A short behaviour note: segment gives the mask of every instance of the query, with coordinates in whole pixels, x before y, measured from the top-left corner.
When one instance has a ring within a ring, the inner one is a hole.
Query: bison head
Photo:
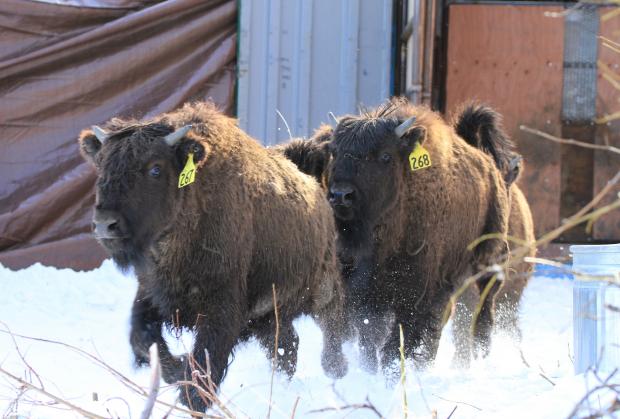
[[[340,119],[328,148],[331,154],[331,158],[327,166],[328,196],[341,231],[344,236],[350,235],[365,234],[391,209],[396,205],[399,189],[409,170],[408,157],[417,142],[423,141],[422,128],[414,126],[415,117],[399,117],[392,114],[394,109],[390,107],[373,114],[365,114],[358,116],[346,116]],[[351,242],[359,241],[361,237],[352,237]]]
[[[103,129],[96,126],[81,133],[79,140],[82,156],[94,165],[97,174],[95,207],[92,226],[96,238],[111,255],[116,263],[123,268],[139,263],[142,256],[165,230],[178,207],[174,205],[181,192],[177,186],[178,179],[191,151],[194,155],[194,162],[197,163],[205,157],[205,149],[203,145],[186,137],[191,125],[176,129],[172,126],[161,123],[142,124],[113,120]]]

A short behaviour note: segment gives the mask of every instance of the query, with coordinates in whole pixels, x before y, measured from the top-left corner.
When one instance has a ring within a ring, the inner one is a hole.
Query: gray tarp
[[[228,112],[232,110],[235,77],[236,31],[236,2],[232,0],[171,0],[163,2],[131,0],[66,0],[62,5],[24,0],[1,0],[0,5],[0,263],[13,268],[25,267],[37,261],[54,266],[87,269],[97,266],[105,256],[90,234],[90,220],[94,197],[94,172],[79,154],[76,139],[81,129],[103,122],[114,116],[150,117],[175,108],[189,100],[212,99]]]

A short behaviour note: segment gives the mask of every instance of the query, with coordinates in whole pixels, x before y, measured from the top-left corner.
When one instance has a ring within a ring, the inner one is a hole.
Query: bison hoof
[[[376,374],[378,369],[378,359],[375,347],[366,346],[362,346],[361,349],[361,360],[360,360],[362,368],[367,372],[371,374]]]
[[[343,377],[347,374],[348,369],[347,360],[345,356],[342,352],[338,352],[329,354],[323,353],[322,358],[322,366],[324,371],[327,376],[333,379],[339,379]]]
[[[454,355],[452,361],[452,367],[458,369],[469,369],[471,362],[471,354],[469,348],[465,349],[457,350]]]
[[[193,386],[181,386],[180,389],[180,402],[193,411],[203,413],[210,407],[211,403],[208,397],[204,396],[201,396],[200,392]]]
[[[476,358],[486,358],[489,354],[490,350],[490,346],[488,342],[484,342],[486,343],[478,343],[475,348],[475,352],[474,353]]]
[[[166,383],[171,384],[185,379],[184,374],[186,367],[186,362],[187,356],[182,356],[180,357],[174,357],[162,360],[162,377]]]
[[[295,359],[281,358],[278,359],[277,366],[278,371],[279,371],[287,375],[287,376],[290,380],[294,375],[296,371],[296,367],[297,361],[295,356]]]
[[[146,356],[140,353],[134,353],[134,363],[136,367],[141,367],[148,366],[149,364],[149,360],[148,356]]]

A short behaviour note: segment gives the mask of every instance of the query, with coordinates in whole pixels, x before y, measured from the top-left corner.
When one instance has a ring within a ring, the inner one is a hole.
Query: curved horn
[[[416,119],[415,115],[406,120],[398,126],[396,127],[394,132],[398,139],[399,138],[400,138],[409,130],[416,120]]]
[[[94,134],[99,141],[103,144],[107,139],[109,135],[109,134],[104,131],[103,129],[96,125],[93,125],[91,128]]]
[[[182,138],[192,129],[192,125],[190,124],[176,130],[170,134],[169,134],[164,138],[167,145],[172,146],[174,145]]]

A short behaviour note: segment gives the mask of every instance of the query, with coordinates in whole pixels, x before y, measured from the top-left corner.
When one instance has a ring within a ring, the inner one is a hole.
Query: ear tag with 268
[[[428,151],[418,142],[417,142],[413,150],[409,156],[409,160],[410,166],[412,171],[428,168],[432,165],[430,155]]]
[[[196,169],[193,158],[194,154],[190,152],[188,155],[188,158],[184,168],[180,174],[178,184],[178,188],[184,187],[194,182],[195,180],[195,175]]]

